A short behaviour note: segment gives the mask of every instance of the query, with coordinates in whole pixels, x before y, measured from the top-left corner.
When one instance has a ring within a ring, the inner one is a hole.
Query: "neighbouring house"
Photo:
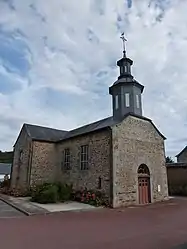
[[[186,146],[180,151],[182,152],[179,152],[176,156],[178,164],[179,163],[181,162],[184,163],[186,162],[187,164],[187,146]]]
[[[168,185],[169,187],[176,186],[180,186],[187,185],[187,162],[180,162],[176,163],[168,163],[166,164],[167,170]]]
[[[5,175],[9,175],[10,178],[11,170],[11,164],[5,163],[0,163],[0,181],[2,181],[3,180]]]
[[[167,171],[168,185],[171,186],[180,186],[187,185],[187,146],[176,155],[177,161],[176,163],[166,163]]]
[[[112,207],[128,206],[134,204],[140,204],[151,203],[168,199],[167,174],[166,175],[164,137],[149,118],[142,115],[142,94],[145,87],[135,80],[131,73],[132,60],[126,57],[125,50],[123,56],[117,63],[120,70],[120,74],[118,78],[109,89],[109,92],[112,97],[113,112],[112,116],[69,131],[60,130],[28,124],[24,124],[14,145],[14,156],[11,175],[11,187],[22,189],[44,182],[61,181],[68,184],[73,184],[74,189],[79,189],[82,187],[95,190],[101,190],[107,195]]]

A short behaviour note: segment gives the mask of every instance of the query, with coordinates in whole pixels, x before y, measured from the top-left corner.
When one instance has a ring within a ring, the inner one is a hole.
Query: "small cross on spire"
[[[126,57],[125,42],[128,40],[124,37],[124,32],[123,32],[120,37],[122,39],[123,43],[123,57]]]

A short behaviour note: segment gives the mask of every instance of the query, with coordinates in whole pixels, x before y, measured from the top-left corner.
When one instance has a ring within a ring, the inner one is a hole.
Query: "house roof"
[[[181,155],[187,148],[187,146],[186,146],[182,149],[184,150],[180,150],[182,151],[175,156],[176,157],[177,157]]]
[[[11,164],[4,163],[0,163],[0,175],[10,174],[11,172]]]
[[[187,163],[177,162],[179,163],[166,163],[166,167],[169,168],[186,168],[187,167]]]
[[[43,141],[56,142],[54,141],[58,140],[63,137],[66,132],[67,134],[67,131],[55,129],[47,127],[44,127],[36,125],[28,124],[24,124],[25,127],[29,136],[34,140],[39,140]]]

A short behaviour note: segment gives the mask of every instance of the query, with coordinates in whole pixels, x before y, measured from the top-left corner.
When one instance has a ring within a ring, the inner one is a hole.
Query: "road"
[[[167,203],[157,204],[141,207],[130,208],[114,210],[104,209],[86,212],[69,212],[59,213],[42,216],[21,217],[18,219],[0,219],[0,240],[2,248],[11,249],[39,249],[43,248],[48,249],[187,249],[187,199],[183,198],[177,199],[173,199]]]
[[[12,207],[0,200],[0,219],[3,218],[12,218],[25,216],[25,215]]]

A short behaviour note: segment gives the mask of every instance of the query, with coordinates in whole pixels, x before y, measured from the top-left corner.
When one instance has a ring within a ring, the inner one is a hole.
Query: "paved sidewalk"
[[[49,211],[41,207],[37,206],[36,207],[33,203],[29,202],[29,198],[27,197],[22,198],[14,197],[6,195],[0,194],[0,200],[2,200],[9,205],[13,207],[19,211],[25,214],[26,215],[31,216],[29,215],[45,214],[49,213]]]
[[[20,212],[16,209],[4,202],[0,200],[0,218],[13,218],[18,217],[22,217],[25,215],[21,212]]]
[[[88,211],[94,209],[94,210],[101,209],[90,205],[76,202],[69,201],[69,202],[62,203],[46,204],[42,204],[31,202],[29,197],[14,197],[0,194],[0,199],[20,211],[29,216],[34,215],[43,214],[47,214],[55,212],[59,212],[76,211]]]

